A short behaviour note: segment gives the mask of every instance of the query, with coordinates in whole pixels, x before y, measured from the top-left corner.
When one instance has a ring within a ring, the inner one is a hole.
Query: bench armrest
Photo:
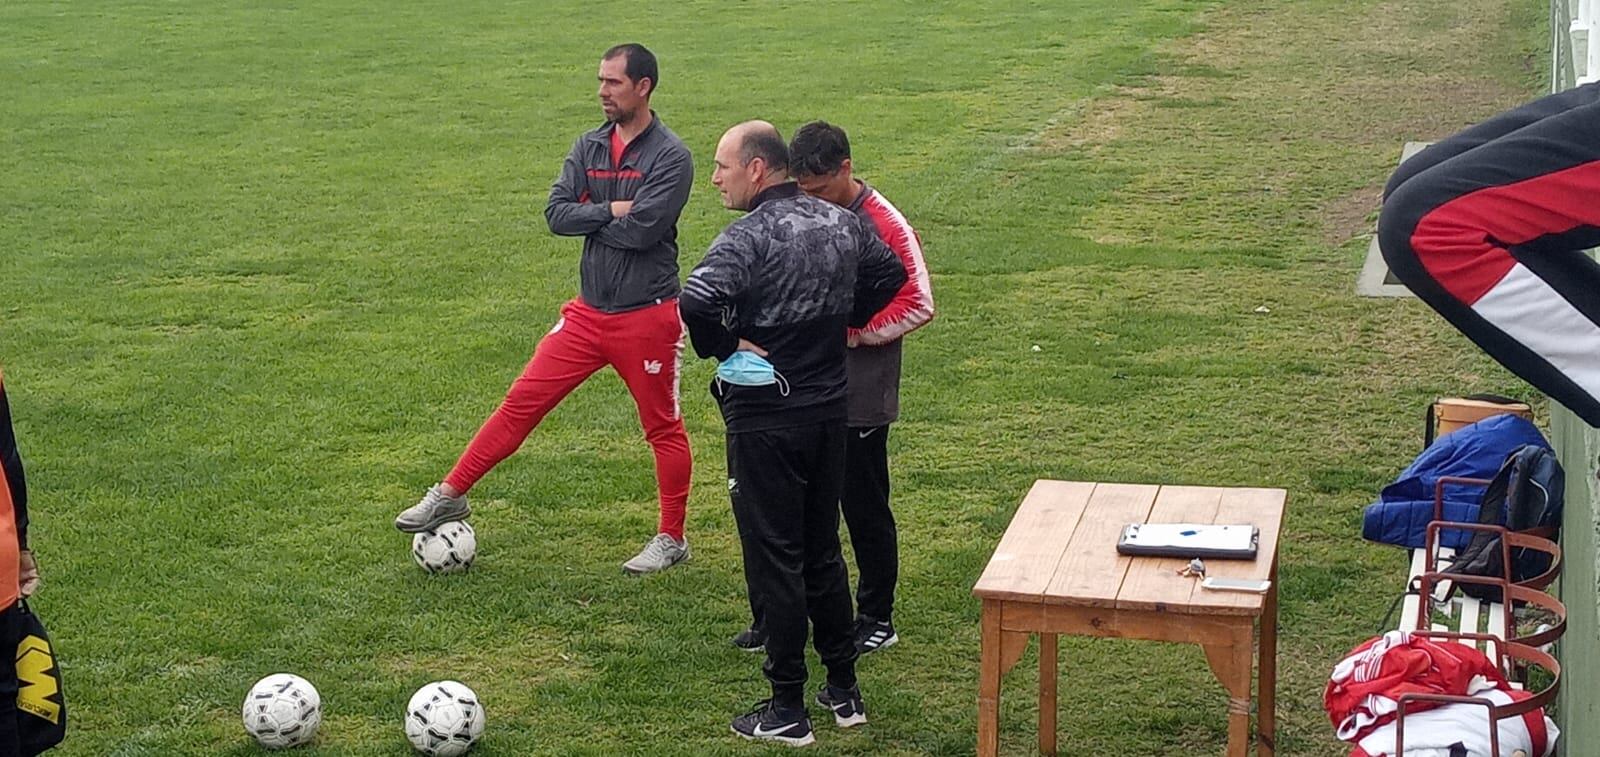
[[[1541,590],[1514,583],[1501,578],[1440,573],[1425,573],[1418,578],[1423,592],[1418,622],[1419,629],[1431,628],[1431,592],[1436,583],[1453,582],[1495,586],[1499,588],[1506,608],[1498,639],[1528,647],[1539,647],[1550,643],[1563,636],[1567,622],[1567,610],[1559,599]],[[1555,616],[1556,622],[1544,631],[1520,637],[1513,634],[1514,608],[1518,602],[1540,607]],[[1475,638],[1476,634],[1456,634],[1460,638]],[[1419,630],[1415,632],[1432,634],[1437,632]]]
[[[1499,755],[1498,728],[1499,721],[1546,707],[1560,689],[1561,667],[1553,656],[1529,645],[1510,641],[1496,645],[1496,665],[1502,670],[1507,670],[1509,665],[1542,667],[1551,674],[1550,684],[1537,693],[1522,700],[1506,704],[1499,704],[1481,697],[1410,693],[1400,696],[1396,722],[1396,754],[1404,754],[1404,722],[1412,703],[1431,702],[1441,704],[1474,704],[1486,707],[1489,712],[1491,752]],[[1440,641],[1479,640],[1493,640],[1489,634],[1468,634],[1420,631],[1413,635]]]
[[[1502,560],[1502,578],[1522,586],[1539,589],[1549,586],[1560,573],[1563,562],[1563,551],[1556,542],[1530,532],[1511,531],[1499,525],[1434,521],[1427,525],[1424,545],[1425,555],[1424,572],[1429,573],[1439,572],[1437,557],[1440,544],[1440,533],[1445,530],[1455,530],[1481,532],[1499,535]],[[1520,581],[1513,581],[1511,549],[1532,550],[1546,554],[1550,559],[1548,568],[1538,576]]]
[[[1486,487],[1493,481],[1488,479],[1452,476],[1443,476],[1436,480],[1434,491],[1434,508],[1433,521],[1443,521],[1443,496],[1446,485],[1456,484]]]

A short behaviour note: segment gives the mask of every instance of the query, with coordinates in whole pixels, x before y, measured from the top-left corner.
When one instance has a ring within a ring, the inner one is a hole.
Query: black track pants
[[[855,685],[852,605],[838,533],[840,496],[843,480],[846,429],[842,419],[785,429],[729,433],[727,439],[730,496],[742,546],[748,595],[766,636],[765,674],[771,684],[774,698],[780,708],[803,708],[806,678],[804,651],[809,622],[814,632],[814,645],[828,673],[828,683],[845,689]]]
[[[890,505],[890,484],[887,453],[887,441],[890,425],[848,429],[845,482],[840,504],[850,535],[858,573],[857,612],[883,622],[891,619],[898,576],[897,526]]]

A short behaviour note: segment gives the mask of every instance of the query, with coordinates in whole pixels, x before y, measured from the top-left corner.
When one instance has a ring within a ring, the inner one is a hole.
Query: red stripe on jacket
[[[633,169],[612,170],[600,169],[589,169],[586,171],[588,178],[609,179],[638,179],[643,177],[642,173]]]
[[[892,342],[931,321],[935,314],[930,278],[923,257],[920,238],[899,210],[874,189],[865,185],[860,209],[872,222],[881,239],[896,253],[907,271],[907,280],[894,297],[863,329],[849,332],[862,345],[880,345]]]
[[[1507,248],[1548,235],[1563,233],[1580,226],[1600,226],[1600,161],[1593,161],[1514,183],[1481,189],[1457,197],[1428,212],[1418,222],[1409,240],[1418,260],[1443,288],[1469,307],[1494,288],[1517,263]]]

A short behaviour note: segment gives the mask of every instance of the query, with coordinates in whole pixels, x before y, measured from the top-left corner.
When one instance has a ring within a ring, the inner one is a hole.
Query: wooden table
[[[1276,668],[1277,546],[1287,492],[1277,489],[1138,485],[1037,480],[1013,518],[973,592],[982,599],[982,641],[977,754],[986,757],[998,754],[1000,685],[1003,674],[1018,662],[1032,634],[1040,635],[1039,749],[1048,756],[1056,753],[1057,634],[1067,634],[1191,643],[1201,645],[1211,668],[1229,694],[1228,757],[1244,757],[1248,752],[1254,624],[1261,619],[1257,754],[1273,756]],[[1177,575],[1186,559],[1119,556],[1115,547],[1124,524],[1150,522],[1255,524],[1261,530],[1256,560],[1206,560],[1207,575],[1271,580],[1272,588],[1266,595],[1201,589],[1199,579]]]

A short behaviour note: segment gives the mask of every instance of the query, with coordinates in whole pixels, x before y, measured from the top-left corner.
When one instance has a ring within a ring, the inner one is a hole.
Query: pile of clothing
[[[1455,642],[1438,642],[1403,631],[1392,631],[1361,644],[1336,665],[1324,693],[1324,705],[1339,738],[1353,746],[1349,757],[1551,757],[1560,733],[1541,708],[1497,722],[1500,754],[1491,752],[1489,710],[1481,705],[1415,701],[1406,706],[1404,754],[1396,753],[1396,725],[1401,697],[1407,694],[1436,694],[1481,697],[1502,706],[1527,699],[1530,693],[1512,688],[1496,664],[1476,648]]]

